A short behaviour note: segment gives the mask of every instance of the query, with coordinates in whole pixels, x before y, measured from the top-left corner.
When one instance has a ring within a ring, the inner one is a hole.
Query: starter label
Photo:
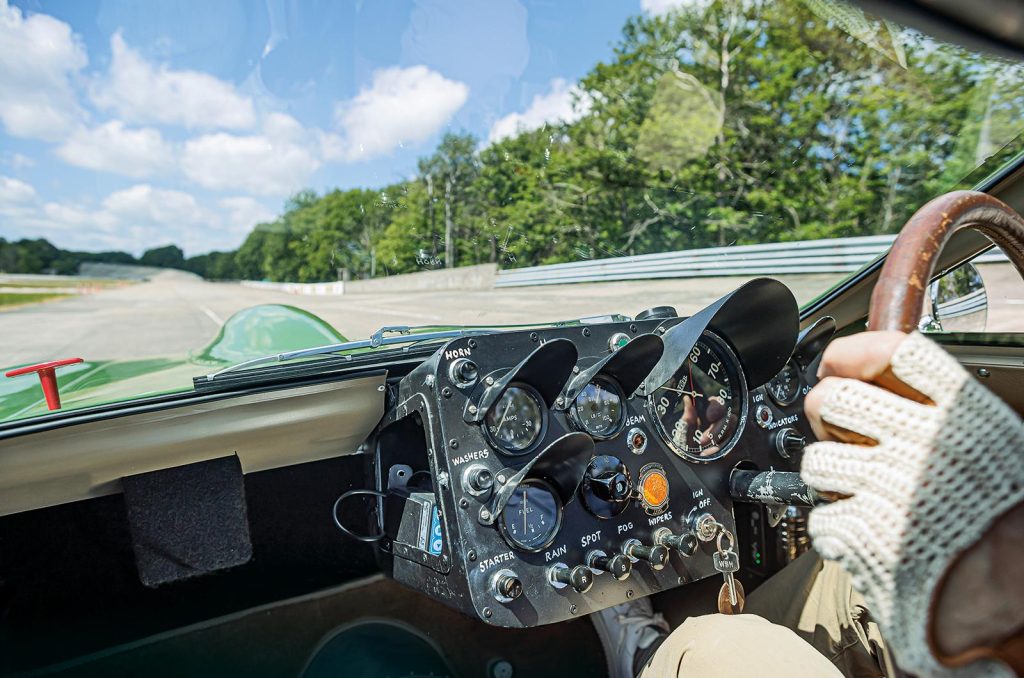
[[[485,559],[480,562],[479,567],[479,572],[485,572],[497,565],[505,563],[514,559],[514,551],[509,551],[497,555],[491,558]]]

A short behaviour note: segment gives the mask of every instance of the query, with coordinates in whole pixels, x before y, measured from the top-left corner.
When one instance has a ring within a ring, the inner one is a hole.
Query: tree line
[[[838,3],[717,2],[690,5],[664,16],[638,16],[628,20],[608,62],[597,64],[576,86],[580,116],[574,122],[552,124],[486,145],[469,133],[447,133],[433,153],[419,161],[414,178],[379,188],[297,193],[274,222],[258,224],[237,250],[177,259],[169,264],[213,279],[332,280],[344,275],[363,278],[490,262],[505,268],[702,247],[896,232],[914,210],[939,192],[972,184],[1021,148],[1017,130],[1024,113],[1021,67],[938,43],[920,35],[869,19]]]

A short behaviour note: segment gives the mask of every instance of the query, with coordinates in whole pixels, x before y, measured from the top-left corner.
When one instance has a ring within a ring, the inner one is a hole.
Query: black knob
[[[639,321],[651,319],[661,319],[678,317],[678,314],[675,308],[670,306],[657,306],[641,311],[635,316],[635,320]]]
[[[803,450],[806,445],[806,439],[798,432],[794,429],[789,427],[784,427],[776,432],[774,437],[776,450],[783,458],[789,459],[795,454]]]
[[[594,579],[593,573],[589,567],[583,565],[579,565],[570,569],[565,565],[553,567],[549,570],[549,576],[551,581],[562,586],[568,586],[579,593],[585,593],[592,587]]]
[[[491,471],[485,467],[478,465],[474,465],[467,469],[465,473],[465,482],[469,489],[475,494],[480,494],[488,492],[493,487],[494,481],[493,475]]]
[[[651,567],[656,570],[660,570],[667,564],[670,553],[668,547],[662,545],[646,546],[637,541],[629,541],[624,548],[624,552],[627,556],[648,562]]]
[[[477,364],[469,359],[461,358],[452,363],[451,368],[451,376],[453,381],[459,384],[469,384],[475,382],[479,376],[479,372]]]
[[[509,571],[499,572],[494,578],[492,585],[494,597],[500,602],[510,602],[521,596],[523,592],[523,586],[521,580],[513,573]]]
[[[688,532],[678,535],[672,534],[667,532],[659,536],[658,542],[662,545],[674,549],[684,557],[692,556],[697,550],[699,542],[696,536],[692,532]]]
[[[610,502],[619,502],[626,501],[630,496],[630,485],[628,477],[623,472],[611,472],[590,479],[590,486],[596,496]]]
[[[601,552],[592,552],[588,560],[588,565],[592,568],[602,572],[609,572],[617,581],[622,581],[626,579],[630,576],[632,568],[632,564],[628,556],[621,553],[609,556]]]

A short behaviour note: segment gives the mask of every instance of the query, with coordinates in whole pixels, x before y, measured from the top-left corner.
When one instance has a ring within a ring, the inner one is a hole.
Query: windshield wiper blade
[[[406,349],[423,342],[494,333],[502,330],[495,328],[465,328],[417,332],[414,331],[429,329],[433,326],[416,327],[406,326],[385,326],[374,332],[369,339],[344,342],[313,347],[263,356],[240,362],[205,376],[206,381],[213,381],[226,374],[265,365],[330,354],[367,348],[372,349],[390,345],[409,344]],[[351,359],[349,354],[344,358]]]

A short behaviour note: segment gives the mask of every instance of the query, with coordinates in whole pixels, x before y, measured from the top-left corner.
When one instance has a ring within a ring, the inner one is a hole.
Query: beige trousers
[[[642,671],[641,678],[724,676],[756,675],[760,678],[788,678],[810,676],[859,678],[884,676],[894,678],[897,674],[876,625],[871,619],[862,597],[851,586],[849,576],[835,563],[822,561],[813,551],[800,557],[748,595],[745,614],[734,616],[716,614],[689,618],[666,639]]]

